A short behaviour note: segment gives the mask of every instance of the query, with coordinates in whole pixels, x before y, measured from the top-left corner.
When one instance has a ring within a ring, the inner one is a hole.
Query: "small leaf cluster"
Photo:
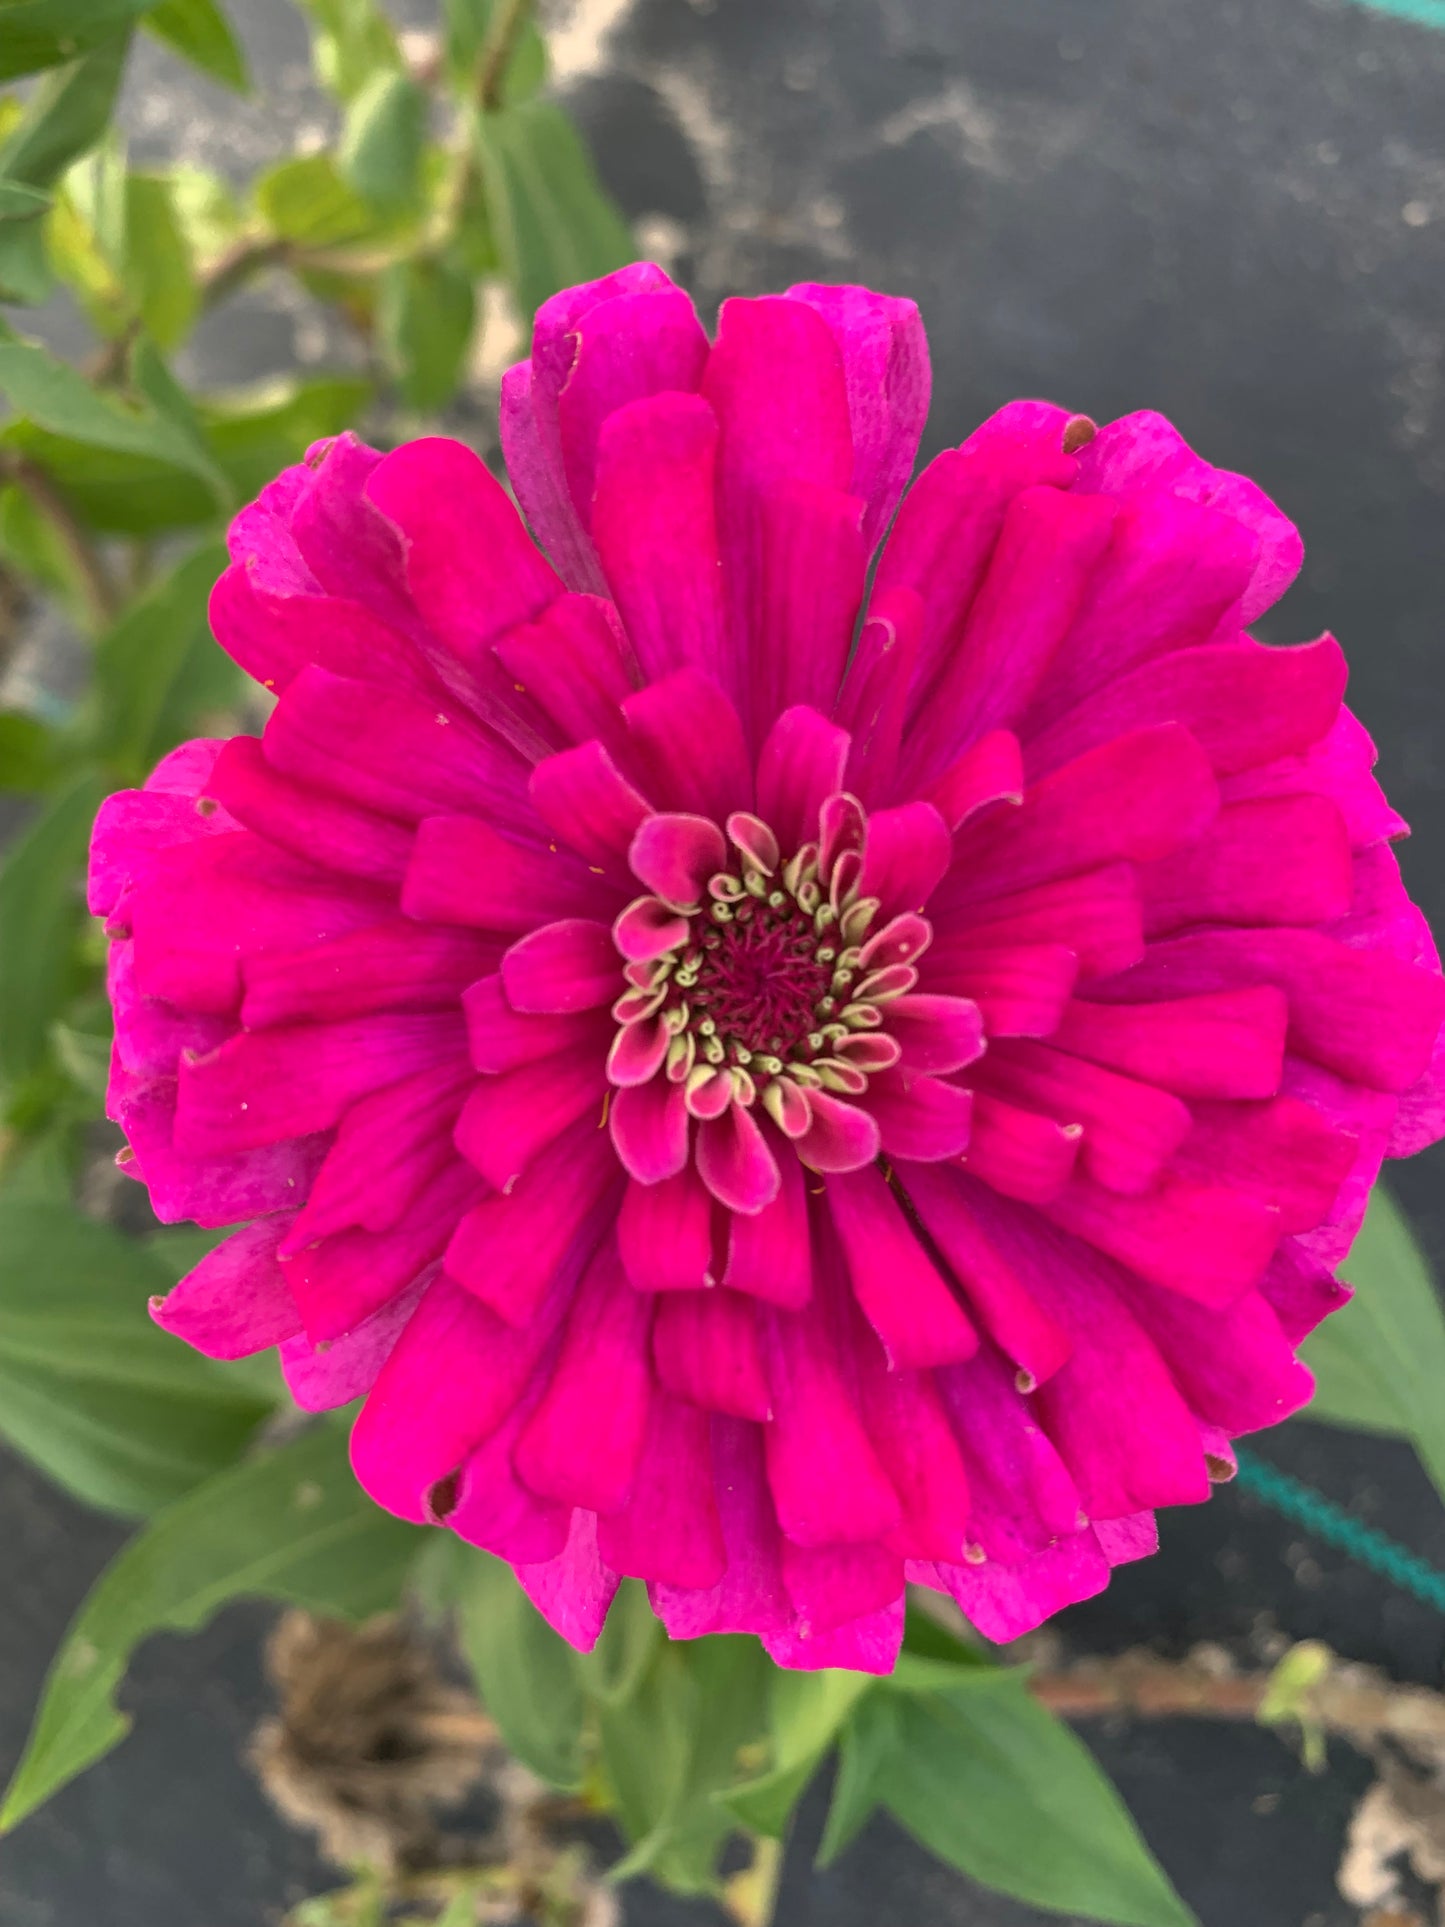
[[[132,47],[145,34],[237,94],[251,87],[243,43],[217,0],[0,0],[0,82],[22,83],[0,94],[0,661],[46,605],[87,643],[79,689],[62,694],[15,673],[0,679],[0,792],[32,800],[0,870],[0,1174],[52,1136],[77,1167],[103,1079],[108,1019],[100,988],[103,947],[82,909],[81,882],[90,818],[105,791],[136,783],[181,739],[241,727],[248,697],[206,628],[207,595],[226,558],[221,540],[228,517],[316,442],[352,427],[383,441],[427,427],[463,397],[490,290],[504,298],[521,324],[557,288],[620,265],[633,246],[563,108],[544,96],[547,54],[527,0],[447,0],[442,31],[422,47],[402,38],[377,0],[299,0],[336,131],[329,147],[284,158],[245,183],[194,166],[134,166],[115,112]],[[191,343],[207,315],[263,277],[287,277],[356,344],[345,369],[217,392],[187,382]],[[91,328],[93,348],[74,366],[32,337],[24,311],[62,293]]]

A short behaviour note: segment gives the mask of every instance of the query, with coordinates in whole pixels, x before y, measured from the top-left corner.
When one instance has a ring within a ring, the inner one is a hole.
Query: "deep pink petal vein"
[[[1299,536],[1253,483],[1209,466],[1156,414],[1096,425],[1051,404],[1015,402],[909,480],[928,405],[927,347],[914,305],[850,287],[728,301],[710,342],[685,294],[644,264],[551,300],[502,392],[503,449],[522,515],[473,452],[437,439],[378,454],[348,435],[314,449],[237,519],[211,614],[220,643],[277,701],[261,736],[189,743],[100,811],[91,861],[91,907],[106,919],[117,1036],[108,1104],[161,1219],[243,1225],[153,1310],[163,1327],[223,1359],[278,1345],[291,1392],[309,1410],[365,1399],[352,1438],[356,1475],[380,1504],[508,1559],[540,1611],[578,1647],[595,1641],[621,1575],[641,1579],[671,1636],[748,1631],[784,1666],[889,1669],[899,1647],[906,1582],[943,1590],[990,1639],[1015,1637],[1154,1547],[1154,1509],[1199,1501],[1232,1469],[1231,1439],[1285,1417],[1310,1396],[1298,1341],[1348,1294],[1334,1279],[1381,1163],[1442,1134],[1440,962],[1389,848],[1405,829],[1380,792],[1334,639],[1271,647],[1248,632],[1298,572]]]

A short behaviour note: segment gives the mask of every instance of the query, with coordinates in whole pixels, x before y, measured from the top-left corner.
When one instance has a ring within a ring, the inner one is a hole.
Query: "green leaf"
[[[307,446],[358,422],[371,395],[370,384],[360,377],[328,377],[309,382],[279,377],[251,390],[206,398],[201,420],[206,439],[238,499],[252,499],[281,469],[303,458]],[[83,521],[100,532],[141,535],[202,524],[216,519],[213,498],[172,463],[109,450],[45,432],[28,423],[7,428],[0,440],[32,454],[60,488]]]
[[[148,1317],[147,1301],[170,1284],[165,1267],[140,1244],[63,1206],[16,1203],[0,1199],[0,1431],[15,1448],[84,1502],[125,1515],[144,1515],[170,1503],[234,1461],[270,1408],[270,1402],[231,1380],[222,1369],[162,1332]]]
[[[681,1645],[660,1642],[637,1689],[623,1702],[599,1708],[598,1724],[607,1776],[616,1793],[621,1821],[634,1846],[611,1871],[610,1878],[620,1881],[645,1870],[676,1891],[700,1893],[717,1891],[716,1860],[723,1842],[735,1828],[734,1817],[719,1797],[737,1780],[739,1748],[758,1742],[765,1727],[768,1690],[774,1670],[755,1639],[733,1636],[713,1636]]]
[[[69,62],[102,42],[123,33],[155,0],[9,0],[0,17],[0,82]]]
[[[456,84],[474,95],[484,52],[496,13],[495,0],[443,0],[446,25],[446,59]],[[526,19],[517,35],[502,83],[501,96],[504,105],[513,105],[534,95],[545,81],[547,70],[546,43],[533,18]]]
[[[442,260],[419,258],[394,264],[381,278],[378,317],[383,347],[397,375],[403,397],[409,406],[426,414],[438,411],[452,399],[463,372],[476,318],[472,277]]]
[[[817,1850],[815,1865],[829,1867],[856,1837],[878,1804],[890,1757],[901,1743],[900,1722],[894,1700],[885,1692],[866,1693],[854,1709],[841,1734],[838,1764],[824,1831]]]
[[[121,34],[98,45],[92,52],[47,76],[32,91],[18,120],[0,144],[0,171],[8,180],[38,189],[49,189],[73,160],[101,138],[108,124],[123,70],[129,36]],[[45,299],[54,281],[46,253],[44,225],[26,221],[7,224],[0,231],[0,297],[35,304]]]
[[[1349,1428],[1381,1432],[1410,1439],[1437,1489],[1445,1496],[1445,1316],[1426,1261],[1400,1209],[1383,1187],[1376,1185],[1362,1229],[1340,1272],[1355,1288],[1356,1296],[1306,1338],[1300,1355],[1316,1376],[1316,1394],[1302,1416]]]
[[[56,1021],[51,1027],[52,1048],[58,1066],[76,1087],[79,1093],[99,1111],[108,1087],[112,1042],[110,1035],[104,1036]]]
[[[634,250],[628,226],[598,182],[585,148],[566,114],[551,101],[533,100],[474,117],[479,159],[488,190],[500,255],[523,317],[529,321],[538,306],[559,289],[603,275],[630,259]]]
[[[560,1788],[575,1788],[581,1781],[582,1692],[572,1664],[572,1649],[548,1626],[520,1588],[508,1564],[452,1538],[441,1597],[457,1611],[461,1645],[483,1701],[509,1749],[543,1779]]]
[[[188,335],[200,309],[200,294],[192,269],[189,249],[177,214],[168,179],[155,175],[131,174],[126,181],[127,231],[123,281],[131,303],[151,337],[162,349],[174,348]]]
[[[768,1772],[737,1787],[724,1797],[727,1806],[742,1823],[765,1835],[781,1838],[792,1812],[859,1699],[874,1683],[869,1675],[836,1669],[807,1673],[778,1669],[773,1679],[769,1720],[773,1742],[773,1764]]]
[[[17,711],[0,711],[0,791],[32,793],[46,787],[53,776],[57,751],[54,733],[36,717]]]
[[[240,235],[244,218],[233,191],[224,179],[208,169],[180,166],[168,174],[172,204],[187,251],[194,260],[207,265],[213,264]]]
[[[154,35],[195,66],[230,89],[243,94],[249,91],[250,82],[245,55],[230,25],[215,0],[162,0],[147,12],[144,24]]]
[[[892,1698],[899,1740],[878,1772],[883,1805],[931,1852],[976,1880],[1036,1906],[1130,1927],[1197,1927],[1145,1845],[1124,1805],[1080,1740],[1036,1703],[1019,1680],[1003,1671],[993,1690]]]
[[[22,222],[32,220],[47,210],[52,203],[52,196],[44,191],[17,180],[0,178],[0,223]]]
[[[95,775],[87,771],[53,797],[10,847],[0,872],[0,1077],[12,1084],[36,1070],[47,1054],[49,1028],[83,978],[74,954],[85,917],[80,881],[94,815],[104,791]]]
[[[208,483],[218,507],[224,512],[233,506],[229,481],[212,454],[189,396],[172,375],[155,344],[147,336],[139,336],[133,345],[130,358],[130,373],[133,386],[152,407],[175,451],[173,459]]]
[[[322,152],[285,161],[260,176],[255,186],[256,207],[268,227],[278,238],[311,248],[325,248],[356,240],[376,228],[376,213],[339,172],[333,157]]]
[[[605,1705],[613,1706],[623,1704],[637,1690],[661,1633],[661,1626],[651,1608],[644,1585],[634,1580],[624,1580],[614,1599],[598,1641],[591,1652],[571,1654],[585,1691]]]
[[[209,594],[227,559],[223,546],[209,543],[186,560],[159,585],[133,604],[96,646],[93,693],[95,753],[115,768],[121,779],[138,783],[169,745],[158,728],[173,689],[192,653],[202,644],[213,648],[206,619]]]
[[[284,1600],[317,1612],[359,1617],[394,1606],[421,1534],[377,1508],[358,1487],[347,1463],[345,1434],[326,1423],[281,1447],[209,1479],[143,1529],[117,1556],[83,1604],[49,1673],[34,1728],[0,1813],[0,1831],[9,1830],[119,1741],[130,1726],[112,1697],[136,1644],[158,1629],[196,1630],[232,1599],[259,1596]]]
[[[418,194],[420,165],[426,128],[427,104],[423,91],[406,73],[393,69],[382,69],[361,89],[349,106],[338,155],[340,171],[355,192],[374,207],[390,210],[414,205]]]
[[[158,381],[149,397],[153,405],[149,411],[128,408],[95,390],[78,371],[52,357],[43,347],[13,334],[0,322],[0,388],[15,409],[39,427],[79,442],[133,456],[149,457],[198,475],[210,485],[216,480],[214,462],[202,445],[200,449],[175,416],[165,417],[154,407],[155,393],[163,392]],[[137,367],[153,379],[156,358],[153,350]]]
[[[320,83],[346,102],[354,98],[380,68],[398,65],[399,56],[394,35],[382,9],[371,0],[299,0],[313,23],[313,60]]]

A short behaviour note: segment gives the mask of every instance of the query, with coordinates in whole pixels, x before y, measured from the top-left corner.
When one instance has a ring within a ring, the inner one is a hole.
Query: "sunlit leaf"
[[[0,225],[33,220],[46,211],[52,202],[52,196],[43,190],[15,180],[0,178]]]
[[[436,413],[450,401],[463,375],[475,321],[475,300],[472,276],[444,261],[419,258],[395,264],[381,279],[379,321],[383,344],[407,405],[421,412]]]
[[[343,100],[352,100],[381,68],[397,65],[398,55],[394,34],[383,9],[372,0],[299,0],[313,24],[313,59],[319,81]]]
[[[76,960],[76,944],[86,916],[78,884],[94,815],[103,794],[99,780],[87,771],[52,797],[9,848],[0,871],[0,1077],[12,1084],[35,1070],[47,1054],[49,1026],[83,979]]]
[[[166,1267],[137,1242],[81,1217],[68,1205],[27,1205],[0,1198],[0,1435],[59,1484],[89,1504],[127,1515],[144,1515],[174,1501],[234,1460],[268,1410],[271,1402],[228,1377],[224,1370],[159,1330],[148,1317],[147,1300],[170,1285]]]
[[[50,189],[70,163],[100,139],[108,124],[124,65],[128,36],[123,33],[102,42],[89,53],[46,76],[32,90],[19,117],[0,141],[0,174],[10,181],[36,189]],[[31,303],[43,300],[54,282],[46,255],[44,225],[22,220],[0,226],[0,297]]]
[[[279,238],[312,248],[329,247],[356,240],[375,228],[376,213],[341,175],[332,157],[323,152],[284,161],[261,176],[254,187],[257,209],[269,229]]]
[[[1380,1432],[1409,1439],[1438,1490],[1445,1497],[1445,1313],[1425,1259],[1402,1212],[1382,1186],[1372,1193],[1366,1220],[1340,1273],[1356,1288],[1352,1302],[1330,1316],[1305,1341],[1300,1354],[1316,1376],[1316,1393],[1302,1416],[1349,1428]]]
[[[480,69],[497,19],[497,0],[444,0],[443,9],[446,26],[446,54],[449,67],[459,84],[471,93],[480,79]],[[502,105],[513,105],[534,95],[547,77],[546,43],[534,20],[527,17],[517,30],[498,94]]]
[[[436,1602],[455,1611],[462,1650],[484,1703],[510,1750],[544,1780],[563,1789],[580,1784],[583,1699],[570,1648],[545,1622],[522,1591],[508,1565],[454,1537],[435,1554]]]
[[[95,657],[93,746],[96,754],[114,770],[119,780],[139,783],[169,745],[160,727],[176,683],[193,651],[200,645],[215,649],[207,624],[207,605],[211,589],[226,560],[224,547],[208,544],[176,568],[161,584],[133,603],[97,646]]]
[[[0,790],[31,793],[45,787],[54,776],[58,752],[54,732],[38,718],[18,711],[0,711]]]
[[[124,279],[127,296],[151,337],[163,349],[172,349],[188,335],[199,309],[200,299],[186,239],[175,209],[169,181],[161,176],[132,173],[126,181],[127,221]]]
[[[162,0],[147,11],[144,25],[168,46],[209,76],[237,92],[248,92],[249,77],[244,53],[224,13],[214,0]]]
[[[283,1446],[210,1478],[144,1528],[111,1563],[81,1608],[52,1666],[30,1739],[0,1812],[0,1830],[9,1830],[124,1737],[130,1722],[116,1707],[113,1696],[137,1643],[158,1629],[196,1630],[233,1598],[279,1598],[317,1612],[359,1617],[394,1605],[421,1535],[373,1505],[351,1476],[341,1429],[324,1424]]]
[[[370,80],[349,105],[337,159],[341,173],[357,194],[374,207],[389,209],[408,206],[416,202],[427,109],[425,94],[407,74],[395,69],[383,69]]]
[[[816,1863],[826,1868],[848,1847],[879,1804],[890,1758],[902,1742],[899,1714],[892,1694],[874,1691],[860,1700],[842,1730],[838,1760],[825,1828],[817,1850]]]
[[[580,137],[564,112],[551,101],[533,100],[475,117],[479,159],[487,185],[501,261],[525,319],[543,302],[559,289],[603,275],[632,258],[633,242],[625,220],[601,188]]]
[[[0,81],[68,63],[105,41],[123,33],[155,0],[9,0],[0,17]]]

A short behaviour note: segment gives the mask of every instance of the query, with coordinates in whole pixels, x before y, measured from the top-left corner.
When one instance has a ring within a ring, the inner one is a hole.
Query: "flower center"
[[[866,1090],[869,1076],[899,1061],[899,1045],[886,1031],[887,1004],[916,986],[916,963],[932,933],[923,917],[904,913],[879,927],[880,901],[862,895],[864,815],[855,798],[831,797],[820,815],[820,835],[783,861],[775,833],[757,817],[734,812],[716,846],[723,861],[685,905],[674,894],[639,898],[617,922],[617,942],[629,960],[623,973],[630,987],[612,1008],[620,1027],[608,1066],[614,1084],[643,1083],[658,1072],[685,1088],[688,1109],[699,1117],[717,1116],[732,1101],[748,1106],[759,1100],[789,1134],[802,1121],[797,1099],[809,1087],[856,1097]]]

